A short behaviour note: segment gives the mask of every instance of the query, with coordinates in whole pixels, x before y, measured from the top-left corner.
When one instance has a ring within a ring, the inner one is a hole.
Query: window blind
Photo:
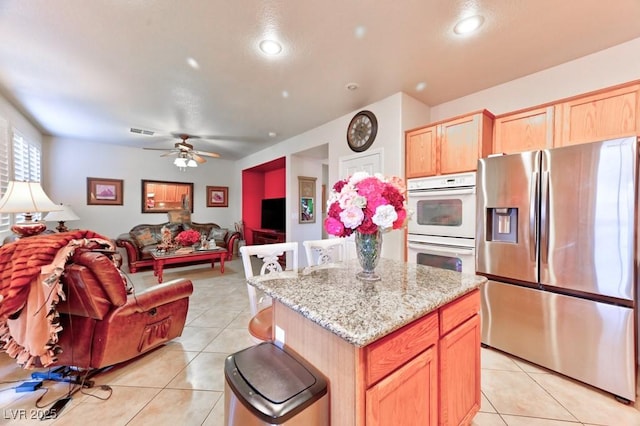
[[[4,118],[0,117],[0,194],[4,195],[7,189],[10,178],[10,169],[9,156],[10,138],[8,122]],[[10,214],[6,213],[0,213],[0,231],[8,231],[10,227]]]

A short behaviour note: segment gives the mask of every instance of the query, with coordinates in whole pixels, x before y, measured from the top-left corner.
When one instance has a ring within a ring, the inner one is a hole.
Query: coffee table
[[[214,250],[195,250],[189,253],[180,253],[170,252],[166,253],[150,252],[154,261],[153,266],[154,274],[157,278],[158,283],[162,283],[163,279],[163,269],[165,265],[179,264],[183,264],[206,260],[210,260],[212,268],[214,268],[216,259],[220,261],[220,269],[221,273],[224,273],[224,262],[227,255],[227,250],[223,248],[219,248]]]

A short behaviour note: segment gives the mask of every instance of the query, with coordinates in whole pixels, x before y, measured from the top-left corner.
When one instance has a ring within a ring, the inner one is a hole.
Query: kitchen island
[[[249,283],[274,298],[275,338],[318,368],[329,380],[330,412],[331,424],[340,426],[465,424],[470,422],[480,406],[480,299],[478,287],[487,278],[381,258],[376,271],[383,278],[376,282],[360,281],[354,277],[360,268],[355,260],[342,266],[301,271],[296,277],[272,279],[257,277],[249,279]]]

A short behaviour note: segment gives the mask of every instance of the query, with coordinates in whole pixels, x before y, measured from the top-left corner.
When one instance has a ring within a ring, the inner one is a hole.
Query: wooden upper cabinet
[[[439,174],[447,174],[477,170],[477,159],[488,156],[491,151],[491,142],[494,118],[492,114],[485,110],[475,114],[451,120],[440,124],[438,137],[440,149],[440,167]]]
[[[501,115],[496,117],[494,126],[493,153],[504,153],[508,154],[534,150],[553,148],[554,106],[548,106],[534,109]]]
[[[431,126],[410,131],[406,133],[406,145],[405,149],[406,157],[406,178],[410,178],[436,175],[436,158],[437,153],[436,146],[437,130],[436,126]]]
[[[411,178],[463,172],[476,170],[478,159],[491,154],[494,115],[484,110],[479,112],[459,117],[406,132],[406,178]]]
[[[565,101],[556,105],[555,120],[555,146],[566,146],[622,137],[638,135],[640,131],[640,83],[626,85],[626,86],[607,89]]]

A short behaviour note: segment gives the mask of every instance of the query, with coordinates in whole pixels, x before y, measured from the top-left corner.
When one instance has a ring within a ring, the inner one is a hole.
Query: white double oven
[[[466,273],[475,273],[476,176],[475,172],[411,179],[407,181],[409,207],[414,213],[409,222],[407,243],[408,262],[443,268]]]

